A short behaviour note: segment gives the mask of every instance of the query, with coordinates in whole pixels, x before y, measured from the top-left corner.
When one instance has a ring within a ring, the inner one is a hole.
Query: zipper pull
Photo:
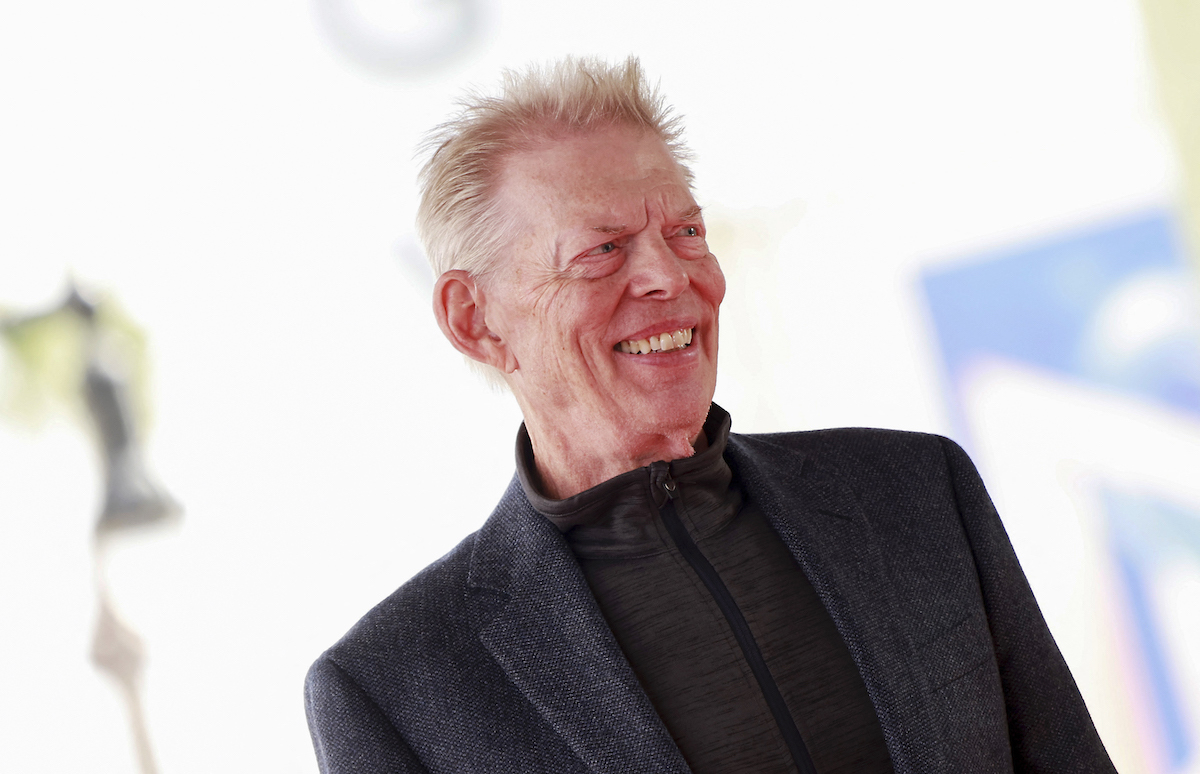
[[[669,463],[662,461],[657,461],[651,464],[651,473],[653,485],[661,490],[665,495],[668,500],[674,500],[677,493],[677,486],[670,474],[669,467]]]

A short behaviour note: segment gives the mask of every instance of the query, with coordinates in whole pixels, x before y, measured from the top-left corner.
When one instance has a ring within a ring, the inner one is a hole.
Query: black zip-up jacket
[[[854,661],[817,594],[756,503],[745,498],[724,457],[730,426],[730,415],[714,403],[703,429],[706,447],[690,457],[629,471],[563,500],[549,499],[541,492],[532,446],[524,432],[518,434],[517,469],[527,500],[563,532],[608,625],[645,692],[692,770],[700,772],[752,772],[759,774],[891,774],[892,768],[880,726]]]

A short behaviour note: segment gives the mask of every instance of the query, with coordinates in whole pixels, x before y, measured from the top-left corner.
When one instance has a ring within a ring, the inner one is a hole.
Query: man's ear
[[[486,325],[487,293],[474,277],[462,270],[451,270],[442,274],[435,283],[433,295],[433,308],[439,327],[453,346],[469,358],[498,369],[503,373],[510,373],[517,368],[515,356],[501,337]]]

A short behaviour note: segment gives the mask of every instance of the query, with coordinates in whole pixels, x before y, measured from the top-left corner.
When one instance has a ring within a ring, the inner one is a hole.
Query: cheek
[[[577,280],[554,298],[555,303],[532,310],[527,324],[531,330],[536,330],[538,346],[560,358],[593,360],[597,348],[606,354],[610,348],[608,342],[610,324],[622,296],[614,282],[612,288],[606,280],[594,281]]]
[[[697,288],[702,298],[715,308],[719,306],[723,299],[726,291],[725,278],[715,257],[710,253],[698,262],[696,271],[693,276],[692,281]]]

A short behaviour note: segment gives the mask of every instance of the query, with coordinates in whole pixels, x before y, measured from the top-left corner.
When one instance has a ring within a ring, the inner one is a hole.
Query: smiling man
[[[322,772],[352,772],[1102,772],[1114,770],[1036,604],[982,484],[962,449],[937,436],[858,429],[752,436],[732,435],[730,415],[711,403],[717,378],[718,312],[726,286],[693,194],[678,125],[632,59],[617,67],[581,59],[507,76],[501,96],[468,100],[461,115],[436,130],[422,178],[421,232],[437,275],[433,311],[452,345],[511,390],[523,412],[514,480],[484,527],[381,603],[313,665],[307,684],[307,711]]]

